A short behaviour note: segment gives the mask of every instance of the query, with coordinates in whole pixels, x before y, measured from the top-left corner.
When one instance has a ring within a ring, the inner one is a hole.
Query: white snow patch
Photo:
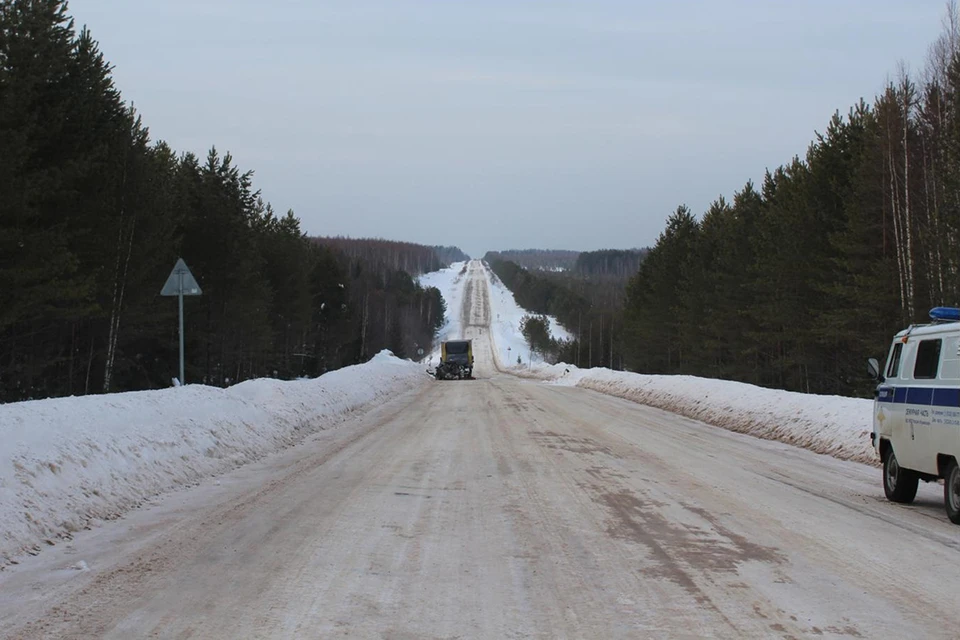
[[[876,465],[879,461],[870,441],[872,426],[873,404],[870,400],[837,396],[816,395],[769,389],[739,382],[689,376],[645,375],[599,368],[584,370],[571,365],[560,364],[551,366],[515,367],[508,371],[515,375],[550,381],[555,384],[581,387],[662,409],[733,431],[787,443],[841,459]]]
[[[365,364],[334,371],[316,379],[284,382],[270,379],[250,380],[225,389],[195,385],[163,390],[43,400],[0,405],[0,568],[22,552],[37,554],[43,541],[50,545],[97,520],[116,518],[154,495],[216,475],[293,444],[344,419],[349,412],[422,384],[426,380],[420,365],[396,358],[386,350]]]
[[[535,314],[522,308],[517,304],[512,292],[484,265],[483,271],[488,287],[491,316],[491,330],[497,347],[498,367],[515,365],[518,355],[525,365],[532,356],[534,362],[543,363],[542,357],[530,353],[530,348],[520,330],[520,322],[524,316]],[[461,311],[468,274],[467,262],[458,262],[445,269],[423,275],[418,279],[422,287],[432,286],[439,289],[447,305],[445,322],[439,331],[433,353],[424,355],[423,362],[439,358],[441,341],[462,338],[464,329],[461,320]],[[562,327],[554,317],[549,316],[551,337],[560,340],[570,340],[573,336]]]
[[[440,343],[449,339],[453,340],[462,338],[463,330],[461,319],[461,310],[463,302],[463,295],[467,278],[467,262],[457,262],[447,268],[422,275],[417,280],[423,288],[434,287],[440,291],[446,306],[445,318],[444,323],[438,331],[433,352],[423,356],[422,361],[426,361],[439,358],[440,350]]]
[[[535,363],[543,363],[542,357],[532,353],[520,330],[520,323],[524,316],[536,315],[518,305],[512,292],[485,265],[484,272],[488,285],[491,314],[491,331],[501,366],[515,366],[519,355],[523,364],[528,364],[531,360]],[[574,337],[552,316],[547,316],[550,324],[551,337],[558,340],[569,340]]]

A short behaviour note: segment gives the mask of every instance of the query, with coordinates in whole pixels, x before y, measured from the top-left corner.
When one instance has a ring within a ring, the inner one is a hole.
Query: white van
[[[919,480],[930,482],[943,479],[946,510],[951,521],[960,525],[960,383],[960,309],[939,307],[930,312],[932,324],[912,326],[894,336],[884,370],[880,371],[877,359],[870,359],[868,366],[871,373],[879,382],[875,393],[873,443],[883,463],[883,481],[886,497],[894,502],[911,503],[916,495]]]

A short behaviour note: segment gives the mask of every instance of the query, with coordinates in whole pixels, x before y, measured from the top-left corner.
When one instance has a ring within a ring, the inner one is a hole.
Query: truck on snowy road
[[[441,343],[441,355],[440,362],[433,373],[437,380],[458,379],[472,379],[472,375],[474,360],[471,340],[454,340]]]

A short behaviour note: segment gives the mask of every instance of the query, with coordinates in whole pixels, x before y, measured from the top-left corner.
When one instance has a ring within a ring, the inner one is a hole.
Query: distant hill
[[[536,271],[569,272],[585,276],[600,277],[628,278],[635,274],[649,249],[635,249],[606,249],[595,251],[549,250],[539,249],[512,250],[487,252],[483,259],[489,263],[496,261],[507,261],[512,262],[528,270]]]
[[[413,276],[417,276],[449,266],[453,262],[468,260],[468,256],[457,247],[429,246],[412,243],[374,238],[352,238],[351,237],[314,237],[310,239],[317,244],[334,249],[350,258],[364,260],[371,264],[381,264],[391,269],[404,271]]]
[[[587,276],[612,277],[625,280],[636,274],[643,259],[650,249],[631,249],[629,250],[603,250],[579,253],[573,270],[578,274]]]
[[[470,260],[470,256],[463,252],[459,247],[453,246],[434,246],[433,248],[437,255],[442,265],[445,267],[455,262],[462,262]]]
[[[573,269],[581,252],[577,251],[565,250],[523,249],[523,250],[490,251],[484,256],[484,260],[490,263],[494,261],[507,261],[512,262],[528,270],[563,271],[569,271]]]

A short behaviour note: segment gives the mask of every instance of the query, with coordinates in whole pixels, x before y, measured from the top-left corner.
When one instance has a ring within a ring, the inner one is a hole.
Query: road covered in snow
[[[669,392],[669,383],[559,367],[526,370],[551,382],[523,379],[506,371],[490,278],[480,262],[439,277],[457,290],[447,337],[473,338],[478,381],[398,383],[405,373],[390,374],[391,394],[380,395],[323,429],[307,418],[300,443],[154,500],[114,521],[83,529],[0,571],[0,637],[25,638],[640,638],[842,638],[859,637],[950,638],[959,627],[960,530],[945,519],[938,486],[922,486],[916,505],[904,506],[885,502],[876,467],[786,444],[775,430],[761,439],[641,404]],[[750,391],[704,386],[713,404],[734,413],[754,410],[775,416],[777,402],[765,396],[750,406]],[[839,423],[863,406],[810,397],[808,413]],[[679,406],[689,404],[696,382],[677,380]],[[823,437],[844,440],[863,426],[856,424]],[[642,386],[647,394],[625,398]]]

